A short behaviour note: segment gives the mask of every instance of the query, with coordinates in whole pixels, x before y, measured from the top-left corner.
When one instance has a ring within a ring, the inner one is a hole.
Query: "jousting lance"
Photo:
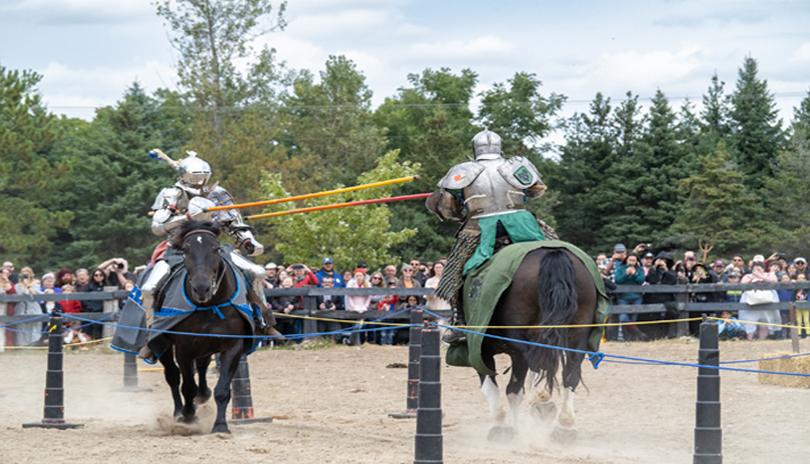
[[[210,212],[223,210],[238,209],[260,206],[264,206],[316,198],[361,190],[410,182],[418,179],[418,175],[405,177],[341,188],[332,190],[294,196],[245,203],[216,206],[206,209]],[[262,215],[255,215],[253,216],[248,216],[248,218],[255,218]],[[292,214],[287,211],[284,213]]]
[[[429,197],[431,193],[416,194],[383,198],[332,204],[294,209],[269,213],[257,214],[244,217],[248,220],[263,219],[301,213],[306,213],[357,206],[386,203],[411,200],[423,199]]]

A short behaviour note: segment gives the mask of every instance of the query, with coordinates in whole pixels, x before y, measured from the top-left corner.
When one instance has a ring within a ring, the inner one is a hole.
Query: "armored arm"
[[[246,254],[250,256],[257,256],[262,254],[264,250],[263,245],[256,240],[254,236],[254,230],[251,226],[247,225],[238,210],[234,209],[217,211],[213,213],[213,219],[224,227],[234,239],[238,248]],[[230,193],[220,186],[216,186],[209,194],[208,197],[212,202],[218,206],[232,205],[235,203]]]
[[[180,198],[180,194],[179,189],[173,187],[162,189],[156,198],[151,208],[154,212],[152,219],[151,229],[154,234],[160,236],[166,235],[172,230],[180,226],[188,220],[184,214],[179,214],[177,211],[178,202]]]
[[[523,190],[529,198],[536,198],[542,196],[546,190],[546,186],[543,182],[539,172],[532,162],[521,156],[515,156],[505,161],[498,169],[499,172],[507,182],[513,187]]]
[[[442,221],[449,220],[460,221],[462,218],[462,210],[460,206],[460,203],[452,194],[445,190],[440,189],[433,192],[431,196],[425,202],[427,209],[437,215]]]

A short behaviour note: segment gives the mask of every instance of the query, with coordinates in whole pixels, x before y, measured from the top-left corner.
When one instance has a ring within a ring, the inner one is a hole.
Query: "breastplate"
[[[487,161],[479,161],[485,168],[473,183],[463,189],[464,199],[468,218],[474,219],[481,216],[521,209],[525,209],[526,196],[523,191],[517,189],[508,183],[499,172],[498,168],[503,161],[502,159]]]

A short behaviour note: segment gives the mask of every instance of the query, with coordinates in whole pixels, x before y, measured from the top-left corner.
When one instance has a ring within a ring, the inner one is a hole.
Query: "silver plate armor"
[[[495,159],[501,157],[501,149],[502,141],[499,135],[491,131],[485,129],[474,136],[472,140],[473,151],[475,155],[475,160]]]
[[[205,161],[197,157],[197,153],[193,151],[187,151],[187,157],[181,160],[177,164],[177,168],[179,172],[179,178],[176,185],[182,189],[194,195],[199,195],[203,193],[203,189],[210,178],[212,172],[209,164]]]

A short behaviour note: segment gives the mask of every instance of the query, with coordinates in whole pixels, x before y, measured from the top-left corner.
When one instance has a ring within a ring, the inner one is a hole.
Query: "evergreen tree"
[[[548,183],[553,191],[559,192],[558,202],[553,209],[560,237],[587,250],[594,251],[612,245],[609,238],[603,237],[603,229],[608,219],[609,212],[598,209],[605,206],[603,199],[607,193],[604,188],[606,173],[616,159],[614,148],[615,140],[610,99],[604,97],[601,93],[597,93],[590,106],[589,112],[575,115],[566,122],[566,142],[562,149],[558,168],[550,171]]]
[[[773,231],[766,220],[766,212],[757,198],[744,184],[744,176],[731,161],[725,145],[720,143],[714,153],[700,157],[697,170],[689,177],[681,181],[681,188],[686,192],[686,199],[673,226],[673,231],[680,234],[686,247],[694,247],[701,243],[713,246],[714,251],[721,255],[748,252],[761,252],[761,248]]]
[[[703,135],[713,138],[715,142],[728,136],[730,132],[729,121],[729,104],[728,97],[724,95],[724,90],[725,82],[721,81],[715,71],[711,79],[711,83],[708,89],[708,93],[703,96],[703,108],[701,112],[702,126]]]
[[[32,265],[37,272],[51,262],[50,255],[55,248],[56,237],[65,231],[74,214],[70,210],[54,207],[53,203],[60,193],[55,187],[65,185],[68,169],[52,152],[54,144],[61,135],[59,121],[47,111],[36,88],[42,76],[30,71],[8,70],[0,65],[0,161],[0,238],[0,255],[24,265]]]
[[[732,149],[733,158],[745,176],[746,185],[755,190],[761,188],[765,180],[773,175],[777,154],[784,144],[782,129],[775,102],[767,87],[767,81],[759,79],[757,62],[752,57],[747,57],[739,71],[736,89],[731,99],[732,105],[731,117]]]
[[[794,108],[794,118],[791,126],[792,136],[791,138],[794,145],[798,143],[805,144],[810,144],[810,90],[797,108]]]

